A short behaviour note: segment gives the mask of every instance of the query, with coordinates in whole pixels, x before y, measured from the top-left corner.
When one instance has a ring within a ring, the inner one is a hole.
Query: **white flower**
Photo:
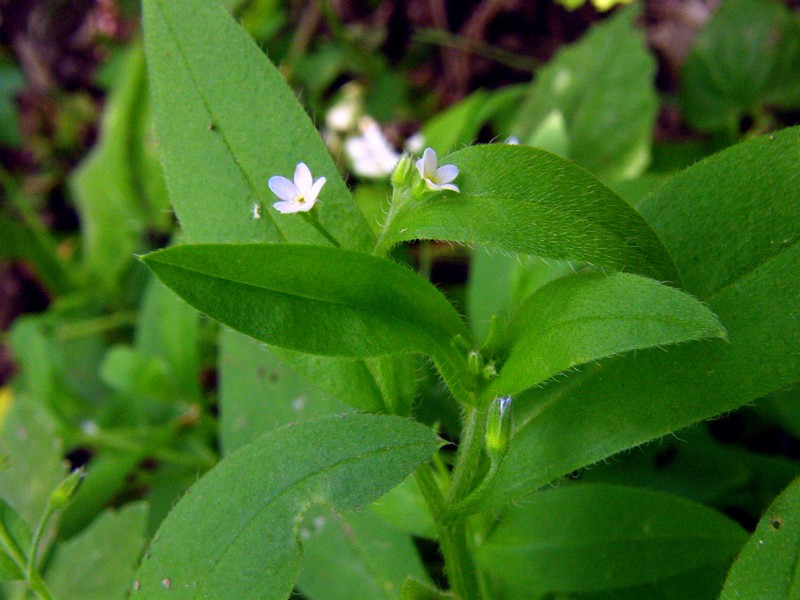
[[[407,139],[405,143],[405,149],[412,154],[416,154],[420,152],[424,147],[425,142],[425,138],[422,132],[418,132]]]
[[[294,173],[293,182],[282,176],[274,176],[269,179],[268,184],[273,193],[281,200],[273,204],[274,208],[283,214],[309,211],[313,207],[322,188],[326,181],[326,177],[320,177],[314,182],[308,166],[301,161],[297,166]]]
[[[437,168],[438,163],[438,159],[435,151],[429,147],[424,152],[422,158],[416,161],[416,166],[428,189],[435,191],[449,190],[456,192],[460,192],[459,188],[455,185],[450,183],[457,177],[459,171],[455,165],[444,165]]]
[[[378,124],[372,118],[366,117],[361,120],[359,127],[362,134],[348,138],[345,143],[345,149],[352,166],[353,172],[361,177],[378,179],[388,177],[392,172],[400,156],[383,134]]]
[[[512,135],[506,139],[505,144],[510,145],[520,145],[520,141],[518,137]]]

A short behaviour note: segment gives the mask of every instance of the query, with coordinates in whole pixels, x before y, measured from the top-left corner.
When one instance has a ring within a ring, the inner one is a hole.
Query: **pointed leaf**
[[[601,178],[626,179],[638,176],[648,166],[652,134],[658,107],[655,85],[656,62],[648,50],[644,32],[634,27],[640,9],[631,7],[592,27],[581,40],[560,50],[550,62],[538,71],[527,98],[522,104],[513,131],[524,143],[538,145],[540,128],[552,113],[562,115],[569,147],[567,156]]]
[[[191,304],[208,315],[257,339],[282,347],[314,354],[359,357],[408,352],[435,353],[437,346],[448,346],[454,335],[467,335],[465,326],[452,306],[441,293],[415,273],[400,265],[361,253],[317,246],[251,244],[247,245],[184,245],[151,253],[143,259],[163,281]]]
[[[560,278],[537,291],[523,305],[517,317],[509,326],[513,336],[508,357],[499,375],[485,391],[484,399],[502,395],[513,394],[541,383],[561,372],[578,365],[631,350],[671,344],[710,337],[724,337],[725,330],[711,311],[698,301],[687,294],[649,279],[625,273],[590,273]]]
[[[795,480],[770,506],[729,571],[720,599],[725,600],[757,600],[763,598],[769,598],[773,600],[789,600],[797,598],[800,593],[800,567],[798,551],[800,547],[800,480]]]
[[[663,280],[677,281],[677,275],[668,254],[656,235],[640,215],[623,200],[591,175],[570,161],[531,147],[496,144],[470,147],[447,156],[440,162],[456,164],[460,172],[455,182],[460,188],[460,193],[444,192],[408,200],[391,219],[380,241],[383,246],[414,239],[434,239],[484,245],[508,251],[551,258],[583,261],[615,269],[631,271]]]
[[[301,566],[301,554],[295,537],[297,520],[314,504],[327,504],[340,511],[359,508],[392,488],[435,452],[437,445],[434,433],[426,427],[405,418],[368,415],[350,415],[302,422],[270,432],[227,457],[198,482],[171,512],[157,533],[138,573],[141,596],[149,598],[250,597],[256,589],[261,599],[282,599],[288,597]]]
[[[324,239],[304,220],[278,214],[271,206],[277,200],[266,185],[271,175],[291,176],[299,162],[306,162],[314,177],[327,177],[318,205],[321,223],[346,247],[367,248],[371,235],[314,126],[283,78],[241,27],[213,0],[144,0],[143,5],[145,40],[156,125],[170,197],[189,242],[276,242],[280,241],[325,243]],[[253,203],[260,203],[262,219],[252,219]]]
[[[524,587],[530,591],[584,592],[626,587],[657,580],[730,559],[747,539],[742,527],[724,515],[702,505],[672,495],[621,486],[575,484],[536,493],[522,506],[516,507],[507,512],[477,554],[479,563],[491,573],[515,587]]]
[[[26,559],[31,540],[31,534],[27,525],[20,515],[4,500],[0,499],[0,538],[0,581],[7,581],[24,579],[26,574],[21,570],[19,562]]]
[[[623,450],[742,405],[800,380],[800,320],[796,319],[800,306],[800,191],[800,129],[792,128],[776,134],[747,141],[698,163],[671,179],[641,206],[674,258],[687,292],[704,301],[726,327],[730,343],[700,342],[671,348],[668,353],[656,348],[609,360],[531,392],[528,401],[515,403],[518,429],[499,474],[495,501],[502,503],[525,496],[551,480]]]

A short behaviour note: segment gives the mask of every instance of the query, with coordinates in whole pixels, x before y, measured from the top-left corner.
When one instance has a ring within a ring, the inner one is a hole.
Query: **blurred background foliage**
[[[57,537],[77,546],[100,547],[118,539],[117,529],[139,532],[118,548],[118,579],[99,583],[98,599],[124,594],[146,533],[152,533],[178,496],[215,462],[220,451],[218,393],[253,393],[291,399],[264,413],[222,415],[222,445],[238,446],[254,434],[302,415],[337,410],[338,402],[307,386],[276,359],[224,334],[218,354],[217,329],[152,279],[134,255],[164,246],[181,233],[170,209],[151,117],[137,1],[129,0],[0,0],[0,456],[12,457],[0,475],[0,494],[31,524],[39,518],[50,491],[69,469],[88,464],[89,476],[58,524]],[[418,150],[424,143],[443,153],[469,144],[510,140],[541,147],[576,160],[634,205],[675,171],[737,141],[800,122],[800,3],[796,0],[650,0],[642,2],[559,0],[360,0],[227,0],[223,2],[283,73],[321,131],[371,224],[380,221],[388,193],[387,172],[402,149]],[[573,477],[661,489],[719,507],[751,529],[768,503],[800,470],[800,413],[797,389],[787,389],[733,414],[631,452]],[[449,292],[480,330],[492,315],[510,311],[541,284],[573,267],[439,244],[412,244],[397,253]],[[69,551],[56,551],[47,570],[49,584],[70,598]],[[418,397],[442,393],[431,372],[418,373]],[[455,432],[458,415],[426,414],[425,402],[418,414]],[[216,384],[227,358],[247,367]]]

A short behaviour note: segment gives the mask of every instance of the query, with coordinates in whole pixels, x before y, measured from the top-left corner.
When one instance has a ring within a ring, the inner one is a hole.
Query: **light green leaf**
[[[228,456],[199,481],[176,506],[161,526],[138,573],[142,595],[148,598],[249,597],[255,589],[263,599],[287,599],[301,566],[301,557],[295,534],[296,521],[313,505],[326,504],[339,511],[359,508],[391,489],[434,453],[437,447],[434,433],[426,427],[405,418],[368,415],[347,415],[302,422],[273,431]]]
[[[696,128],[709,131],[722,130],[738,133],[740,119],[745,115],[757,116],[765,104],[788,108],[800,106],[800,71],[796,68],[800,60],[800,18],[781,3],[773,0],[725,0],[710,21],[697,37],[684,63],[681,75],[681,103],[685,117]]]
[[[800,579],[798,579],[798,548],[800,548],[800,480],[795,480],[770,506],[729,571],[720,599],[725,600],[757,600],[763,598],[777,600],[797,598],[800,593]]]
[[[72,598],[84,600],[111,600],[127,598],[132,588],[137,564],[145,544],[145,528],[148,510],[146,503],[140,502],[126,505],[117,511],[106,510],[81,534],[59,545],[47,568],[45,579],[57,598]]]
[[[477,553],[478,563],[503,581],[534,591],[585,592],[633,586],[724,561],[736,553],[747,538],[746,532],[734,521],[707,507],[675,496],[633,488],[605,485],[576,485],[538,492],[523,505],[509,510]]]
[[[19,561],[24,561],[27,557],[28,550],[31,542],[31,532],[24,520],[8,503],[0,498],[0,581],[10,581],[24,579],[25,575],[20,568]]]
[[[371,234],[311,121],[283,79],[247,34],[214,0],[144,0],[143,7],[145,42],[156,125],[169,192],[188,242],[326,242],[306,221],[291,215],[281,215],[270,207],[275,200],[266,183],[274,174],[291,177],[298,162],[306,162],[314,176],[328,178],[317,206],[320,221],[342,245],[352,248],[369,248]],[[253,203],[260,203],[262,219],[252,219]]]
[[[226,455],[240,447],[255,440],[259,435],[290,422],[350,411],[349,407],[309,385],[264,345],[226,328],[222,332],[220,344],[220,437],[223,450]],[[358,395],[360,390],[352,390],[353,395]],[[379,403],[373,408],[380,409]]]
[[[17,393],[14,397],[12,405],[4,419],[0,433],[0,455],[7,458],[7,468],[0,469],[0,496],[12,506],[31,528],[37,522],[45,509],[51,492],[63,479],[67,471],[62,461],[63,451],[53,418],[36,400],[24,393]]]
[[[697,300],[678,290],[639,276],[623,273],[589,273],[560,278],[542,288],[529,297],[509,326],[512,331],[508,357],[502,367],[499,375],[485,391],[484,400],[501,395],[514,394],[538,384],[572,367],[631,350],[714,337],[725,337],[725,330],[712,312]]]
[[[460,171],[456,182],[461,193],[443,192],[408,200],[390,218],[379,244],[386,246],[413,239],[433,239],[483,245],[541,257],[582,261],[615,269],[631,271],[663,280],[677,281],[677,275],[664,247],[648,224],[623,200],[591,175],[570,161],[531,147],[497,144],[470,147],[447,156],[440,162],[456,164]]]
[[[380,600],[399,599],[404,580],[410,576],[427,581],[427,576],[410,536],[392,529],[379,518],[368,511],[359,513],[350,513],[344,516],[328,511],[309,511],[299,532],[306,564],[296,584],[303,595],[313,600]]]
[[[142,355],[160,358],[167,367],[167,373],[173,386],[183,394],[185,401],[196,401],[200,396],[200,360],[198,346],[199,322],[199,314],[153,277],[148,285],[140,308],[135,336],[135,347]]]
[[[534,143],[538,128],[555,110],[563,115],[570,152],[568,156],[604,180],[635,178],[645,169],[650,159],[651,138],[658,106],[654,83],[656,63],[648,51],[644,34],[633,26],[639,10],[631,7],[592,27],[587,35],[576,43],[561,50],[554,59],[538,72],[527,99],[520,110],[513,132],[525,143]]]
[[[486,91],[478,90],[457,103],[442,111],[428,121],[421,130],[425,145],[434,149],[440,155],[444,154],[460,147],[474,142],[485,119],[482,109],[488,98]]]
[[[489,332],[492,317],[496,316],[504,326],[515,314],[522,302],[538,289],[553,280],[576,271],[574,265],[566,261],[547,260],[536,257],[504,253],[477,247],[472,253],[467,288],[466,314],[476,340],[483,340]]]
[[[429,539],[437,539],[436,526],[425,500],[414,477],[410,477],[370,505],[371,510],[394,528],[418,537]]]
[[[140,183],[134,170],[134,140],[140,133],[137,127],[140,112],[146,108],[145,64],[141,49],[135,46],[129,52],[124,66],[110,96],[104,115],[100,140],[89,156],[72,175],[70,184],[81,218],[84,261],[91,275],[106,286],[112,286],[131,263],[146,225],[146,213],[140,197]]]
[[[165,363],[159,357],[151,356],[146,356],[125,345],[116,345],[109,350],[101,368],[101,376],[103,380],[110,388],[130,396],[140,396],[164,402],[177,401],[177,393],[172,381],[168,375]]]
[[[704,301],[726,327],[730,343],[702,342],[671,348],[668,353],[656,348],[609,360],[534,391],[515,405],[518,429],[499,473],[495,501],[501,503],[527,495],[547,482],[620,451],[745,404],[800,380],[800,322],[796,317],[800,307],[800,188],[800,129],[792,128],[771,136],[750,140],[694,165],[665,184],[641,206],[643,211],[674,257],[687,292]]]

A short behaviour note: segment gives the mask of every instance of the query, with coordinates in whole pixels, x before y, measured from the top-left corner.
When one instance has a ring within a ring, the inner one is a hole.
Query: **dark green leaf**
[[[469,336],[466,328],[453,307],[436,288],[405,267],[363,253],[317,246],[253,244],[249,245],[205,245],[179,246],[149,254],[144,260],[164,282],[192,305],[214,318],[252,337],[283,348],[313,354],[344,357],[370,357],[417,352],[433,355],[443,367],[445,377],[458,376],[446,369],[458,368],[459,360],[450,342],[456,335]]]
[[[516,402],[518,430],[499,474],[496,502],[524,496],[544,484],[575,469],[703,419],[728,411],[800,380],[800,320],[796,319],[800,306],[800,171],[800,129],[795,128],[746,142],[700,162],[672,179],[642,205],[643,211],[673,255],[687,292],[705,301],[727,329],[730,343],[702,342],[672,348],[666,353],[656,348],[612,359],[529,394],[529,400]]]
[[[46,571],[45,579],[57,598],[79,598],[83,600],[111,600],[127,598],[132,587],[137,564],[145,544],[145,527],[147,520],[147,505],[142,502],[126,505],[117,511],[105,511],[83,533],[59,545]]]
[[[681,101],[684,115],[694,127],[704,130],[725,130],[738,133],[740,119],[747,114],[755,116],[765,103],[789,109],[800,105],[800,71],[796,68],[800,60],[800,19],[781,3],[774,0],[725,0],[705,28],[698,35],[683,67],[681,75]]]
[[[142,596],[149,598],[250,597],[255,589],[261,599],[287,599],[301,566],[301,557],[295,536],[296,521],[314,504],[326,504],[340,511],[359,508],[392,488],[435,452],[437,445],[432,430],[410,420],[397,417],[365,415],[350,415],[303,422],[272,431],[227,457],[198,482],[170,513],[154,539],[138,574]]]
[[[220,436],[224,454],[228,454],[240,447],[255,440],[260,435],[289,422],[347,412],[349,408],[328,395],[310,386],[263,344],[226,328],[221,335],[220,361]],[[360,390],[353,389],[354,405],[360,401]],[[380,410],[381,404],[367,405],[366,409]],[[370,394],[373,390],[369,389],[366,398],[373,398]],[[368,378],[368,383],[374,384],[374,379]]]
[[[512,331],[508,358],[503,365],[499,375],[486,390],[484,397],[490,399],[499,395],[513,394],[541,383],[561,372],[578,365],[635,349],[672,344],[711,337],[724,337],[725,330],[711,311],[689,295],[650,279],[624,273],[589,273],[560,278],[542,288],[529,297],[509,326]]]
[[[479,563],[490,572],[506,582],[538,591],[582,592],[627,587],[664,578],[704,566],[716,564],[732,557],[746,540],[746,532],[734,521],[704,506],[675,496],[632,488],[604,485],[575,485],[536,493],[522,505],[508,511],[477,554]]]
[[[797,598],[800,591],[800,579],[798,579],[798,548],[800,548],[800,480],[795,480],[772,504],[759,522],[757,527],[731,568],[720,597],[721,600],[757,600],[763,598],[774,600],[788,600]]]
[[[560,51],[552,61],[538,72],[526,102],[520,110],[514,132],[523,142],[533,144],[540,125],[555,111],[563,115],[569,145],[568,156],[603,179],[627,179],[639,175],[649,163],[651,137],[658,106],[654,85],[655,61],[648,51],[644,34],[633,27],[638,10],[628,9],[593,27],[585,37],[575,44]]]
[[[583,261],[602,266],[631,271],[664,280],[677,281],[674,267],[664,247],[648,224],[623,200],[591,175],[570,161],[531,147],[497,144],[470,147],[447,156],[440,162],[458,165],[460,172],[455,182],[460,188],[460,193],[444,192],[407,200],[390,219],[379,243],[384,246],[413,239],[434,239],[484,245],[510,251],[550,258]]]
[[[300,530],[304,558],[306,563],[296,585],[304,595],[313,600],[381,600],[400,599],[401,588],[405,579],[410,576],[420,579],[427,579],[425,571],[410,536],[389,527],[378,517],[367,511],[359,513],[350,513],[344,516],[326,511],[319,514],[315,510],[312,516],[307,514]]]

